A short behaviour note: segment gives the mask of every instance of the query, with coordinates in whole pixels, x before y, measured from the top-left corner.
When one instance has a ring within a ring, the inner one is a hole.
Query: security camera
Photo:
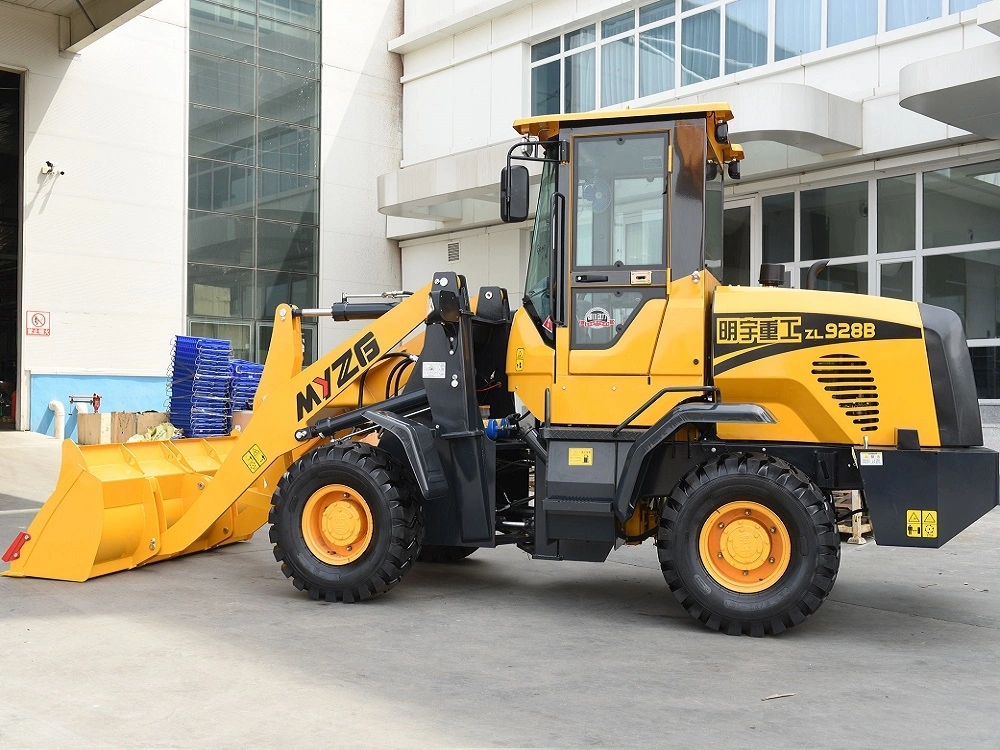
[[[41,174],[51,174],[64,175],[65,171],[61,170],[58,164],[52,161],[47,160],[41,168]]]

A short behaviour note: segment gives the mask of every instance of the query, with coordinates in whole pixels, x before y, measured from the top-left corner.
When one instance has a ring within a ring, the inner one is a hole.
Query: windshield
[[[550,342],[554,340],[554,330],[551,320],[551,303],[552,285],[549,278],[551,245],[552,199],[556,187],[558,163],[554,161],[546,161],[543,167],[525,285],[524,308],[539,328],[543,336]],[[554,148],[550,148],[546,150],[546,157],[554,158],[556,152]]]

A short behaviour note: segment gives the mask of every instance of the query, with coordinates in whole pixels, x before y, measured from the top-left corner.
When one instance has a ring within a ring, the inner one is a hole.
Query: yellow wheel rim
[[[726,504],[711,514],[701,529],[699,545],[701,559],[706,569],[715,581],[729,590],[741,593],[755,593],[765,590],[777,582],[788,569],[790,558],[790,539],[786,527],[772,510],[756,502],[740,501]]]
[[[310,551],[321,561],[333,565],[345,565],[356,560],[365,552],[373,537],[373,521],[371,511],[365,499],[353,489],[345,485],[334,484],[326,486],[314,492],[305,505],[302,516],[302,530],[305,542]]]

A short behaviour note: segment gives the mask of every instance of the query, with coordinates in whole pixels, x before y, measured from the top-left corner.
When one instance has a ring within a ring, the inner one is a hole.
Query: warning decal
[[[523,371],[524,367],[525,348],[517,348],[515,358],[515,371]]]
[[[907,537],[936,538],[938,535],[938,515],[937,511],[931,510],[922,510],[912,509],[906,511]]]
[[[593,465],[593,448],[574,448],[572,447],[568,449],[568,465],[573,466],[589,466]]]
[[[255,473],[261,468],[267,459],[257,444],[254,444],[247,452],[243,454],[242,459],[244,463],[251,472]]]

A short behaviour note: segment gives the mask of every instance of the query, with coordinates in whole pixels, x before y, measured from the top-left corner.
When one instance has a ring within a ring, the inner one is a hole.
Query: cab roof
[[[648,108],[597,111],[593,112],[544,115],[519,119],[513,123],[513,128],[523,136],[532,136],[544,141],[557,136],[561,127],[567,127],[677,119],[696,117],[706,117],[709,136],[714,143],[715,124],[729,121],[734,118],[732,111],[727,103],[716,102]],[[724,161],[743,158],[743,149],[735,144],[718,144],[725,153]]]

